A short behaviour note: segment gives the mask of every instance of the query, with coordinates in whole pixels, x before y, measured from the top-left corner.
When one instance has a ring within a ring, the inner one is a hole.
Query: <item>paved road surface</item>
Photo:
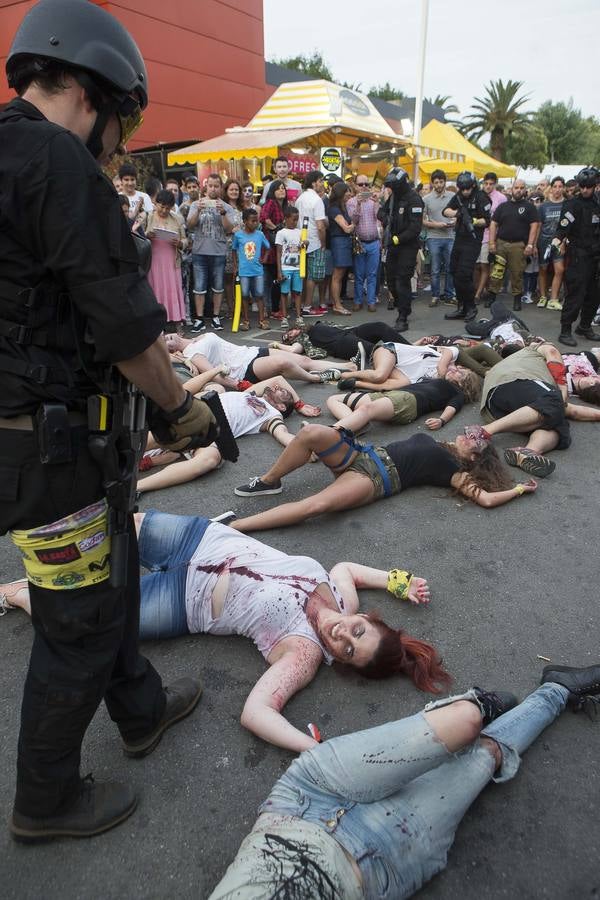
[[[358,511],[263,535],[264,540],[287,552],[313,555],[327,567],[345,558],[381,567],[404,566],[429,577],[434,598],[428,610],[401,606],[388,595],[365,591],[364,608],[378,607],[391,622],[439,645],[458,689],[472,685],[511,688],[523,695],[536,685],[542,666],[538,653],[557,663],[587,665],[600,659],[598,615],[599,473],[598,426],[579,424],[573,428],[573,446],[567,453],[556,453],[557,470],[534,494],[488,512],[438,489],[422,488]],[[94,718],[83,747],[82,773],[92,771],[97,779],[127,779],[140,788],[139,810],[124,825],[92,841],[66,841],[30,848],[15,845],[5,836],[0,838],[0,881],[3,897],[24,900],[206,898],[254,820],[256,807],[293,757],[243,732],[238,722],[244,699],[265,667],[254,647],[242,639],[195,636],[144,646],[166,681],[191,672],[202,676],[206,693],[196,713],[167,734],[157,751],[144,761],[127,761],[121,753],[117,734],[103,707]],[[499,900],[503,898],[566,900],[600,897],[600,829],[598,825],[600,723],[567,712],[533,747],[513,782],[488,788],[465,816],[445,872],[421,892],[431,900]],[[299,728],[315,720],[326,737],[370,726],[417,711],[426,699],[404,679],[376,683],[324,668],[314,683],[290,703],[286,714]],[[235,498],[232,487],[259,473],[278,450],[265,435],[242,439],[242,458],[197,483],[144,497],[143,506],[179,513],[213,515],[231,507],[242,513],[270,507],[278,498]],[[31,639],[29,621],[18,611],[1,619],[2,699],[0,793],[5,819],[11,807],[20,699]],[[436,330],[452,333],[441,309],[427,309],[427,293],[416,303],[409,339]],[[284,499],[300,498],[330,480],[323,467],[314,465],[287,478]],[[559,314],[526,307],[522,315],[534,331],[555,337]],[[0,578],[13,579],[21,574],[16,554],[7,538],[0,541]],[[446,439],[479,415],[468,407],[444,433]],[[301,393],[308,401],[323,402],[331,387],[311,386]],[[368,438],[390,440],[401,435],[390,426],[379,426]],[[425,426],[417,422],[401,431],[406,437]],[[508,435],[496,441],[502,447],[515,443]],[[394,315],[383,308],[381,318],[393,322]],[[289,426],[297,431],[296,415]]]

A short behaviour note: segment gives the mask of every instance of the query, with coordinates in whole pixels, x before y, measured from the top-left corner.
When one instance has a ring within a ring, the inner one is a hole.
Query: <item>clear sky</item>
[[[531,94],[531,110],[548,99],[567,102],[571,96],[584,115],[600,115],[600,0],[430,0],[424,96],[451,95],[464,116],[474,97],[483,95],[484,85],[497,78],[523,81],[526,91]],[[349,0],[342,4],[325,4],[320,0],[304,0],[291,6],[281,0],[264,0],[265,54],[267,59],[321,51],[337,79],[362,86],[362,90],[388,81],[409,96],[416,94],[421,0]]]

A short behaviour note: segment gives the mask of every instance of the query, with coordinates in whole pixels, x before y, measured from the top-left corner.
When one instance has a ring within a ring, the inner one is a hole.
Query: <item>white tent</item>
[[[524,180],[528,186],[534,186],[543,180],[551,181],[553,177],[559,176],[565,180],[573,179],[578,172],[585,166],[585,164],[575,165],[562,165],[550,163],[540,170],[528,167],[518,167],[516,178]]]

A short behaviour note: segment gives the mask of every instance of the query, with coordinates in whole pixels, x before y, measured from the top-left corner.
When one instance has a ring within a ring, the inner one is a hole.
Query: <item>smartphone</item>
[[[362,191],[358,193],[358,196],[363,199],[367,199],[371,197],[371,191]]]
[[[216,208],[217,204],[217,200],[215,199],[203,198],[204,200],[204,206],[207,207]]]

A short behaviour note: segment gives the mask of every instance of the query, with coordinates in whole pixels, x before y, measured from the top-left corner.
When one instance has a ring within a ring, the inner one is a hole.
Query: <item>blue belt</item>
[[[341,446],[346,445],[348,449],[342,461],[331,469],[336,469],[340,468],[346,464],[354,451],[366,453],[376,465],[381,476],[384,489],[385,496],[388,497],[392,495],[392,486],[388,471],[382,460],[381,460],[372,444],[365,445],[357,442],[352,432],[347,429],[339,429],[340,433],[340,438],[338,442],[326,450],[316,454],[319,459],[322,459],[340,448]]]

